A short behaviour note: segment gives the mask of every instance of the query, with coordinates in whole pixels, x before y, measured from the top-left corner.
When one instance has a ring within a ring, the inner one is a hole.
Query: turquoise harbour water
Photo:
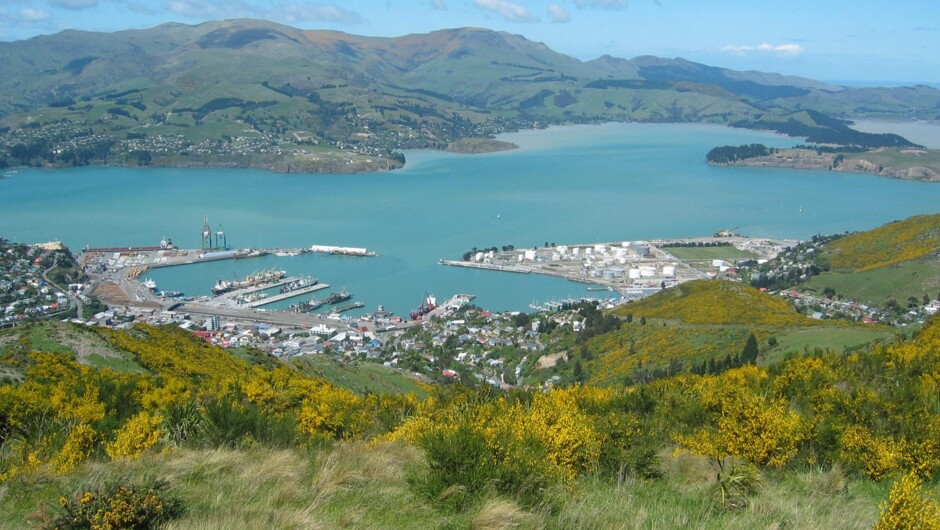
[[[784,148],[801,140],[716,126],[677,124],[605,124],[520,132],[503,137],[522,146],[519,150],[485,155],[461,155],[433,152],[407,152],[407,167],[391,173],[350,175],[279,174],[255,170],[80,168],[47,171],[22,169],[0,183],[0,236],[13,241],[38,242],[59,239],[71,247],[153,245],[168,236],[181,248],[199,248],[203,215],[208,215],[213,229],[222,224],[232,247],[297,248],[318,244],[366,247],[381,254],[376,259],[313,255],[222,261],[149,272],[162,290],[181,290],[190,295],[207,294],[215,281],[270,267],[284,268],[290,275],[313,275],[337,289],[345,287],[371,311],[379,304],[402,315],[419,305],[426,291],[444,299],[458,292],[476,293],[478,305],[497,310],[526,310],[530,303],[591,294],[583,284],[534,275],[521,275],[439,266],[438,258],[457,259],[468,249],[512,244],[519,248],[554,242],[558,244],[708,235],[719,229],[737,227],[740,234],[794,238],[870,228],[918,213],[936,213],[940,204],[940,185],[887,179],[869,175],[798,170],[709,167],[703,158],[712,146],[758,142]]]

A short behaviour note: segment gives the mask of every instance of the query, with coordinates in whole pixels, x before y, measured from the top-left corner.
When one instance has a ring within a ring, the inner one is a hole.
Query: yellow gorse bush
[[[868,231],[843,237],[827,245],[833,254],[831,260],[832,267],[839,269],[850,269],[861,272],[895,264],[926,256],[940,249],[940,214],[915,216],[900,222],[893,223]]]
[[[726,372],[718,376],[703,377],[697,386],[700,398],[709,416],[705,426],[690,434],[675,437],[678,443],[693,452],[719,460],[736,455],[761,466],[781,467],[795,457],[807,433],[807,425],[801,416],[791,410],[784,399],[768,398],[757,392],[756,387],[769,376],[765,371],[753,366],[748,366]]]
[[[117,433],[116,438],[105,446],[105,451],[112,460],[123,458],[136,459],[146,450],[154,446],[160,438],[162,418],[144,411],[131,418]]]
[[[743,284],[723,281],[697,280],[685,283],[635,303],[622,306],[617,310],[618,314],[632,313],[636,317],[644,316],[648,318],[676,319],[688,324],[739,324],[751,326],[758,325],[818,325],[817,321],[799,314],[784,300],[766,294],[757,289]]]
[[[940,530],[940,505],[936,500],[929,498],[924,490],[922,481],[914,474],[907,474],[900,477],[893,485],[889,495],[889,499],[882,505],[880,517],[873,530]]]
[[[71,429],[65,442],[59,452],[55,455],[50,463],[52,467],[57,473],[65,475],[71,473],[78,465],[89,457],[96,445],[98,436],[92,427],[86,424],[79,424]]]

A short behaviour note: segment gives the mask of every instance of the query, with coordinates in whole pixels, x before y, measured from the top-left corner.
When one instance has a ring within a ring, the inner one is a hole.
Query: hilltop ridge
[[[147,29],[104,33],[68,30],[52,35],[0,44],[0,92],[9,95],[0,102],[0,165],[64,166],[106,163],[123,165],[261,167],[283,171],[368,171],[393,169],[404,164],[399,150],[415,148],[445,149],[455,141],[554,123],[583,123],[605,121],[759,123],[771,117],[809,108],[838,117],[898,115],[936,118],[940,91],[926,87],[859,89],[834,86],[807,79],[762,72],[738,72],[687,61],[641,56],[630,60],[605,56],[584,62],[517,35],[480,28],[458,28],[394,37],[366,37],[335,31],[303,30],[262,20],[240,19],[189,25],[170,23]]]

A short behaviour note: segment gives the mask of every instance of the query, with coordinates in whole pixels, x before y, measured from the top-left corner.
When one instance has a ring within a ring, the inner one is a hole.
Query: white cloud
[[[538,18],[533,15],[523,6],[507,0],[475,0],[475,4],[481,9],[495,13],[503,17],[506,21],[515,22],[537,22]]]
[[[568,12],[561,5],[553,3],[549,5],[547,9],[549,18],[552,22],[559,23],[569,22],[571,18]]]
[[[166,5],[171,12],[188,17],[203,19],[227,19],[247,17],[280,21],[286,23],[294,23],[310,21],[333,22],[348,24],[354,24],[362,22],[362,17],[356,13],[330,4],[270,3],[263,7],[249,4],[244,1],[220,0],[169,0]]]
[[[99,4],[97,0],[49,0],[48,3],[54,6],[60,7],[69,10],[82,10],[95,7]]]
[[[44,10],[31,8],[23,8],[17,13],[20,19],[33,22],[40,21],[44,21],[52,18],[52,14]]]
[[[776,45],[765,43],[755,46],[725,46],[720,49],[737,55],[744,55],[750,52],[769,53],[786,56],[795,56],[801,54],[806,50],[798,44],[791,43]]]
[[[232,18],[248,16],[256,16],[258,13],[253,13],[244,4],[235,2],[218,2],[211,0],[170,0],[166,5],[171,12],[188,17],[195,18]]]
[[[447,6],[443,0],[431,0],[430,3],[431,7],[436,10],[447,10]]]
[[[575,4],[578,9],[589,9],[587,8],[595,9],[618,10],[626,9],[628,5],[626,0],[575,0]]]
[[[290,4],[289,5],[273,9],[267,14],[267,17],[280,17],[288,22],[309,21],[337,22],[347,24],[354,24],[361,23],[363,19],[359,14],[342,8],[331,5],[312,5]]]

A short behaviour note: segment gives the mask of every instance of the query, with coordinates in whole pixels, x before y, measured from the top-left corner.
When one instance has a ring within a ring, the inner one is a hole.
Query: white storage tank
[[[649,255],[650,249],[648,245],[639,245],[639,244],[632,247],[636,255],[643,257]]]
[[[608,270],[612,273],[612,274],[614,278],[623,278],[625,271],[623,268],[617,267],[613,267]]]
[[[670,278],[675,277],[676,273],[676,267],[674,266],[664,266],[662,270],[663,276],[666,277]]]
[[[483,252],[477,252],[475,255],[474,260],[477,262],[481,262],[483,258],[484,254]]]
[[[613,271],[609,269],[604,271],[603,272],[603,278],[606,280],[613,280],[615,276]]]
[[[534,250],[526,250],[524,253],[524,258],[527,260],[535,260],[536,255],[536,251]]]
[[[655,270],[641,270],[641,277],[647,278],[656,276],[655,275]]]
[[[519,254],[518,256],[518,260],[519,262],[523,262],[525,258],[525,255],[523,254]]]
[[[561,254],[557,252],[553,252],[551,256],[551,260],[554,261],[560,261],[561,259]]]
[[[712,266],[715,267],[719,267],[724,266],[725,262],[721,259],[713,259],[712,262]]]
[[[641,273],[640,269],[636,268],[632,268],[628,270],[628,275],[630,279],[637,279],[641,278]]]

